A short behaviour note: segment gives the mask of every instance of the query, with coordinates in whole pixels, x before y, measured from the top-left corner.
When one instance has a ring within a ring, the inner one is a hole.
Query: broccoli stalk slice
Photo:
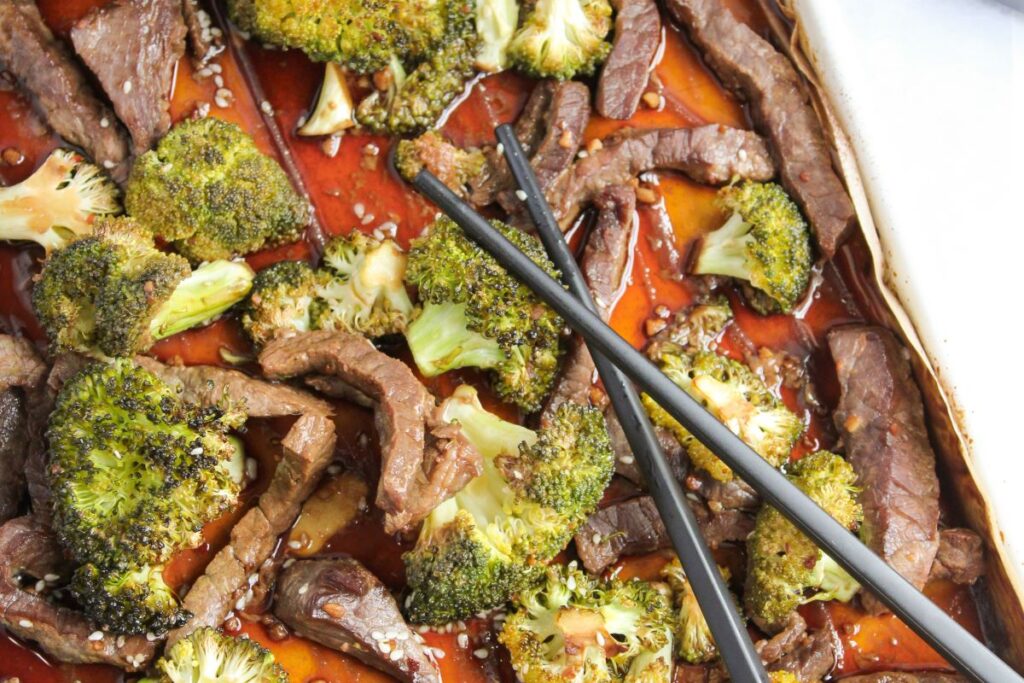
[[[241,261],[220,260],[206,263],[193,270],[192,274],[178,285],[168,299],[157,311],[150,323],[149,330],[153,339],[158,340],[210,322],[246,297],[251,289],[255,274],[251,267]]]
[[[817,586],[817,592],[806,601],[822,601],[837,600],[843,602],[849,602],[860,589],[860,584],[834,560],[828,554],[822,553],[812,572],[811,577],[812,585]]]
[[[752,273],[748,250],[753,241],[750,232],[753,226],[744,220],[740,212],[734,212],[723,226],[705,236],[699,255],[694,268],[694,273],[720,275],[749,281],[752,277]]]
[[[508,357],[497,342],[469,329],[465,303],[428,303],[424,305],[421,313],[407,328],[406,337],[416,365],[425,376],[432,377],[454,369],[466,367],[475,367],[485,369],[494,369],[507,361]]]
[[[85,161],[81,155],[66,149],[56,149],[29,178],[13,186],[0,188],[0,240],[36,242],[49,252],[63,247],[75,239],[92,234],[97,217],[120,214],[121,210],[118,188],[100,168]]]
[[[297,132],[300,136],[316,136],[337,134],[356,125],[354,103],[348,88],[343,67],[333,62],[328,62],[325,66],[325,71],[320,91],[315,104],[313,112]]]

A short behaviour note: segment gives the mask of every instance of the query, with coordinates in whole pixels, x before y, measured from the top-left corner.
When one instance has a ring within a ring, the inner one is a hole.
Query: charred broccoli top
[[[700,608],[695,594],[678,558],[675,558],[661,570],[661,575],[669,584],[673,592],[676,615],[674,630],[678,656],[689,663],[696,664],[708,662],[718,658],[719,653],[708,624]],[[728,570],[719,568],[727,582],[730,576]]]
[[[463,384],[443,405],[440,412],[445,422],[456,422],[484,459],[483,474],[439,506],[426,518],[415,548],[404,556],[410,592],[405,606],[413,622],[446,623],[501,604],[536,576],[539,566],[559,553],[596,507],[613,471],[613,454],[601,412],[568,403],[561,405],[550,426],[538,432],[504,421],[483,409],[473,388]]]
[[[293,188],[288,177],[276,160],[260,152],[252,138],[234,124],[214,118],[188,119],[178,124],[151,150],[136,160],[129,179],[125,199],[126,211],[155,234],[171,243],[175,248],[194,262],[235,257],[299,239],[310,218],[308,204]]]
[[[509,55],[512,65],[535,77],[567,80],[579,75],[583,76],[592,75],[610,52],[611,46],[606,39],[612,27],[612,8],[607,0],[537,0],[512,38],[509,48]]]
[[[462,367],[476,367],[490,370],[494,387],[500,397],[532,412],[538,409],[553,385],[562,348],[559,340],[564,323],[553,310],[538,299],[529,288],[511,276],[486,252],[468,239],[451,219],[442,216],[430,228],[428,234],[415,241],[409,255],[408,281],[418,287],[423,307],[419,316],[407,327],[406,336],[416,364],[424,375],[433,376]],[[558,275],[537,239],[494,220],[493,225],[551,275]]]
[[[859,589],[859,584],[773,507],[765,505],[758,514],[754,531],[748,539],[748,568],[744,598],[747,609],[762,627],[770,631],[780,628],[793,610],[802,604],[816,600],[834,600],[849,601]],[[819,451],[801,459],[790,466],[787,476],[800,489],[845,527],[855,531],[862,518],[862,509],[857,500],[856,475],[851,465],[839,456],[826,451]]]
[[[591,683],[621,681],[636,683],[669,683],[672,675],[672,642],[671,609],[665,596],[646,582],[613,580],[606,582],[595,579],[571,565],[548,568],[545,582],[519,593],[513,611],[506,620],[499,637],[508,650],[519,679],[527,683]]]
[[[164,581],[161,567],[142,564],[125,567],[100,566],[90,563],[80,566],[74,573],[70,586],[71,593],[89,618],[115,633],[138,635],[150,633],[160,634],[183,625],[191,617],[190,613],[182,608],[175,593]]]
[[[151,236],[132,219],[121,217],[102,221],[97,227],[95,235],[75,242],[50,254],[32,291],[33,307],[55,350],[74,350],[111,356],[129,356],[148,349],[155,341],[210,321],[244,298],[251,287],[254,272],[244,263],[221,260],[205,264],[193,271],[184,258],[157,250]]]
[[[160,677],[156,679],[147,679],[142,683],[288,683],[289,677],[270,652],[248,638],[232,637],[209,627],[198,629],[175,643],[154,666]]]
[[[119,189],[99,167],[85,161],[81,155],[66,149],[56,149],[30,177],[18,184],[8,187],[0,187],[0,240],[37,242],[49,252],[63,247],[75,239],[91,234],[98,217],[120,214]]]
[[[773,183],[746,182],[720,190],[719,200],[723,207],[733,213],[725,224],[704,238],[694,268],[695,273],[731,276],[747,282],[768,297],[752,299],[751,304],[762,313],[769,313],[774,309],[789,313],[798,302],[808,287],[812,263],[809,229],[798,208],[781,187]]]

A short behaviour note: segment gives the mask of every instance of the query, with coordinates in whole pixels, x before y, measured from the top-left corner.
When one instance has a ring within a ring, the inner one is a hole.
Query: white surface
[[[911,315],[924,344],[965,417],[965,427],[984,489],[990,494],[1018,576],[1024,578],[1024,358],[1017,345],[1024,341],[1024,229],[1024,13],[992,0],[798,0],[797,5],[817,65],[855,150],[891,270],[890,280]]]

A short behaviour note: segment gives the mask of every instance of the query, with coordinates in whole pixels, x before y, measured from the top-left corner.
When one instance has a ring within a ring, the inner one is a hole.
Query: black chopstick
[[[653,427],[631,382],[602,354],[592,350],[591,355],[618,418],[677,554],[733,681],[767,681],[767,675],[760,657],[755,650],[740,613],[709,549],[705,543],[694,515],[664,456]],[[544,247],[575,297],[593,313],[597,311],[583,275],[538,184],[536,177],[511,126],[505,124],[495,129],[506,159],[519,187],[526,195],[525,201]]]
[[[465,233],[555,310],[584,338],[590,348],[604,355],[731,468],[798,527],[965,676],[981,683],[1024,681],[1010,667],[864,545],[757,454],[599,318],[578,301],[442,183],[430,171],[421,170],[412,183],[463,229]]]

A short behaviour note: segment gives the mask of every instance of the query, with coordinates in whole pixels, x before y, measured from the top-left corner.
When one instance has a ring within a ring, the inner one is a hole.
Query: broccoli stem
[[[180,283],[168,299],[158,310],[150,323],[150,333],[154,340],[162,339],[195,327],[208,323],[245,298],[252,287],[254,272],[245,262],[219,260],[203,264],[194,270],[190,276]]]
[[[751,275],[748,259],[748,244],[752,239],[749,235],[752,225],[746,222],[739,212],[735,212],[722,227],[706,235],[694,271],[699,274],[728,276],[749,281]]]
[[[814,567],[814,577],[821,592],[814,596],[811,600],[837,600],[843,602],[849,602],[860,589],[860,584],[827,554],[821,552],[821,557]]]
[[[427,302],[424,306],[419,317],[408,326],[406,333],[407,340],[417,366],[425,376],[432,377],[457,368],[474,367],[489,369],[496,367],[507,360],[507,356],[496,342],[468,329],[468,321],[465,304],[446,303],[436,304]]]

